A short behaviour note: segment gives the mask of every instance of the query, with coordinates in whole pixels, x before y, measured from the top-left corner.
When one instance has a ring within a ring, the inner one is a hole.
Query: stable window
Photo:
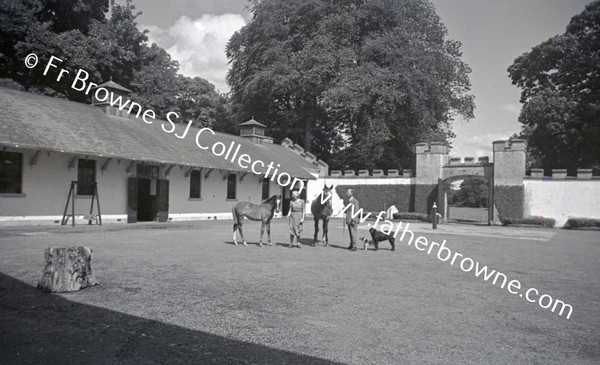
[[[269,198],[270,190],[270,181],[266,178],[265,177],[262,181],[262,199],[264,200]]]
[[[199,170],[193,170],[191,171],[190,180],[190,187],[189,198],[198,199],[202,198],[201,197],[201,171]]]
[[[77,195],[93,195],[95,186],[96,178],[96,161],[87,159],[78,159],[78,174]]]
[[[22,193],[22,165],[23,155],[20,153],[2,151],[0,157],[1,157],[0,166],[0,193],[11,193],[18,194]]]
[[[232,173],[228,175],[227,180],[227,199],[232,199],[230,200],[236,199],[236,192],[237,176]]]

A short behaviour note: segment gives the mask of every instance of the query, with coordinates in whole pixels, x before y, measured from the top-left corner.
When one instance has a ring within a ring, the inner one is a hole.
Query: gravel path
[[[441,226],[441,231],[433,232],[425,225],[414,225],[415,231],[438,243],[445,239],[448,247],[505,273],[510,277],[572,305],[575,311],[570,319],[563,318],[485,281],[400,242],[392,253],[384,242],[379,251],[346,252],[347,238],[342,235],[341,220],[333,220],[330,234],[331,248],[306,246],[301,249],[287,248],[287,221],[274,219],[272,226],[275,247],[257,247],[259,223],[248,223],[244,226],[249,248],[231,244],[231,221],[214,221],[180,223],[62,227],[0,228],[0,363],[169,363],[290,364],[331,363],[370,364],[426,363],[431,364],[466,363],[512,364],[516,363],[595,364],[600,363],[600,232],[524,229],[500,227]],[[53,245],[85,245],[93,248],[93,268],[100,285],[74,293],[55,295],[39,293],[33,286],[43,270],[43,248]],[[305,235],[312,235],[312,222],[306,222]]]

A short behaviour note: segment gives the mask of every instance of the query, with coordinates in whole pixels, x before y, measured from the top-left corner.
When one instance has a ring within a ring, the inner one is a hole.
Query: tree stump
[[[68,292],[77,291],[86,287],[98,284],[93,275],[91,265],[91,258],[92,250],[87,247],[79,246],[77,247],[50,247],[45,250],[45,257],[46,265],[44,269],[42,277],[38,284],[38,288],[47,292]]]

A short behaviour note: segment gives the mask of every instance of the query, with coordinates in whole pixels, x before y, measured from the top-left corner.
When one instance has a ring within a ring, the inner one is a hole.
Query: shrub
[[[404,212],[394,213],[393,218],[401,221],[408,220],[417,220],[426,222],[430,220],[428,215],[424,213],[406,212]]]
[[[556,222],[555,219],[539,216],[533,216],[525,218],[507,218],[502,220],[502,224],[506,226],[511,225],[516,225],[521,224],[541,226],[548,228],[553,228]]]
[[[600,228],[600,219],[588,218],[569,218],[565,224],[563,228],[567,229],[578,228]]]

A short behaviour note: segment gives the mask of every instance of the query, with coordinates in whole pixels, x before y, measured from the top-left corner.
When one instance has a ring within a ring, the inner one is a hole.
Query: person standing
[[[353,215],[357,213],[360,209],[360,205],[358,200],[354,198],[354,192],[352,189],[348,189],[346,193],[348,197],[348,208],[346,211],[346,223],[348,227],[350,238],[350,244],[347,249],[351,251],[356,251],[357,229],[358,222],[354,219]]]
[[[289,223],[290,239],[290,248],[295,246],[301,249],[300,239],[303,227],[303,223],[305,218],[305,204],[304,200],[300,199],[298,191],[293,191],[288,214]],[[296,245],[294,245],[294,236],[296,239]]]

